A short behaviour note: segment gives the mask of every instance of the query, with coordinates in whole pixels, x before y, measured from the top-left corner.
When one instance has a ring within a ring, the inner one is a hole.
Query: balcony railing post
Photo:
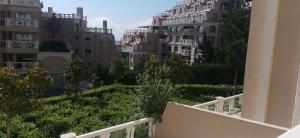
[[[230,99],[229,102],[229,111],[233,111],[234,110],[235,100],[236,99]]]
[[[239,97],[239,104],[241,105],[242,104],[243,96]]]
[[[224,111],[223,107],[224,109],[224,97],[216,97],[216,98],[218,101],[215,106],[217,107],[215,107],[216,109],[215,108],[216,112],[223,113]]]
[[[71,133],[60,135],[60,138],[76,138],[77,134],[76,136],[76,133],[72,133],[74,132]]]
[[[100,138],[110,138],[110,133],[108,133],[100,135]]]
[[[127,133],[127,134],[126,138],[134,138],[135,127],[133,126],[131,127],[130,127],[126,129]]]
[[[150,121],[149,123],[149,127],[148,136],[149,138],[153,138],[155,135],[155,125],[153,121]]]

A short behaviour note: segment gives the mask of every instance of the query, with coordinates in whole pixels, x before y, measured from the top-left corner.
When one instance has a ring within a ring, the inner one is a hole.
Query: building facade
[[[182,2],[178,2],[175,6],[168,10],[158,15],[153,17],[152,25],[148,26],[148,28],[151,32],[156,33],[159,37],[153,41],[159,45],[153,47],[157,49],[157,54],[163,59],[172,53],[180,54],[184,59],[186,63],[191,65],[195,63],[201,56],[201,52],[198,47],[202,42],[204,33],[212,44],[213,47],[216,48],[220,39],[221,34],[220,29],[223,22],[223,15],[227,13],[233,9],[241,6],[243,1],[241,0],[185,0]],[[128,36],[128,33],[124,33],[124,40],[126,43],[126,36]],[[128,47],[127,43],[123,47]]]
[[[138,29],[126,30],[126,33],[123,35],[122,48],[123,53],[127,53],[128,66],[130,70],[134,70],[136,66],[140,63],[144,62],[149,55],[158,53],[160,51],[157,47],[161,44],[158,40],[160,36],[159,36],[157,32],[150,28],[142,28]]]
[[[41,30],[41,41],[47,41],[56,40],[65,42],[67,44],[68,48],[72,50],[74,56],[78,56],[84,61],[91,67],[95,69],[99,65],[105,67],[109,66],[113,58],[117,58],[121,55],[117,53],[120,52],[115,44],[115,38],[112,33],[112,29],[107,29],[107,21],[103,21],[103,28],[96,28],[98,27],[91,28],[87,27],[87,17],[83,15],[83,8],[79,7],[76,13],[71,14],[67,14],[55,13],[51,7],[49,7],[47,12],[43,12],[41,22],[44,26]],[[59,30],[54,37],[49,34],[49,29],[46,25],[53,19],[57,21],[59,25]]]
[[[0,67],[13,67],[17,69],[25,69],[32,65],[37,63],[37,54],[39,50],[39,40],[40,32],[39,27],[40,23],[39,22],[41,11],[41,4],[39,0],[0,0]]]

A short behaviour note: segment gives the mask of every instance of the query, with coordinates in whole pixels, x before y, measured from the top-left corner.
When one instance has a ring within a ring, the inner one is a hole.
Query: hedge
[[[12,131],[13,137],[33,138],[41,138],[45,137],[50,138],[55,138],[62,134],[69,132],[74,132],[81,134],[124,123],[144,117],[145,117],[138,108],[138,94],[134,91],[137,86],[115,85],[110,85],[87,91],[81,92],[79,100],[75,101],[67,96],[59,96],[45,99],[44,108],[37,112],[30,112],[14,118],[12,123],[13,127]],[[235,94],[241,93],[241,87],[235,87],[220,85],[221,86],[205,85],[176,85],[177,91],[172,98],[172,101],[192,105],[213,100],[217,96],[229,96],[233,94],[233,90],[237,92]],[[0,137],[4,137],[5,128],[3,120],[0,120]],[[137,135],[143,135],[143,132],[137,132]]]

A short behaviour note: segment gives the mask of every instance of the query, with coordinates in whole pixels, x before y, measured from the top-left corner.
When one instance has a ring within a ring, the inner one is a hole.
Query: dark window
[[[87,49],[86,48],[85,53],[91,53],[91,49]]]
[[[0,18],[5,18],[5,13],[6,12],[2,11],[0,13]]]
[[[75,49],[76,53],[80,52],[79,51],[79,49]]]
[[[89,37],[85,37],[85,40],[93,40]]]
[[[77,36],[76,34],[75,39],[78,40],[79,38],[78,34]]]
[[[5,26],[5,19],[1,19],[0,17],[0,26]]]
[[[209,32],[212,33],[216,33],[216,29],[217,30],[215,26],[210,26],[209,28]]]
[[[6,34],[8,35],[8,40],[12,40],[12,34],[10,33]]]

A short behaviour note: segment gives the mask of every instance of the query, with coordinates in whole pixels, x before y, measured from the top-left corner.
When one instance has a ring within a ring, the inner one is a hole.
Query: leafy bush
[[[140,96],[140,107],[143,112],[146,116],[155,118],[156,120],[160,120],[165,108],[167,104],[171,99],[172,94],[176,91],[175,90],[173,86],[169,80],[154,79],[152,80],[147,80],[149,81],[143,83],[137,90],[139,92]]]
[[[187,80],[189,80],[185,83],[190,84],[233,84],[234,78],[234,70],[225,65],[219,64],[194,64],[196,65],[188,66],[187,69],[188,73],[186,81]],[[238,84],[243,84],[243,76],[244,76],[243,72],[241,72],[238,79]]]
[[[39,48],[40,51],[45,52],[70,52],[70,50],[67,46],[63,41],[56,41],[52,40],[50,41],[43,41],[40,47]]]
[[[146,105],[150,110],[157,111],[156,114],[162,114],[163,110],[168,99],[178,102],[191,105],[212,100],[216,96],[230,96],[234,89],[234,87],[224,86],[198,85],[180,85],[175,88],[179,91],[174,92],[172,88],[166,82],[162,83],[156,82],[155,85],[147,85],[147,87],[135,86],[125,86],[121,85],[115,88],[115,85],[103,87],[79,93],[80,97],[77,101],[75,101],[66,96],[61,96],[49,98],[44,100],[44,108],[36,113],[36,112],[27,113],[13,118],[12,125],[12,138],[45,138],[43,137],[51,138],[57,138],[59,135],[70,132],[75,132],[78,134],[82,134],[93,131],[139,119],[145,117],[145,114],[141,114],[139,108],[139,94],[141,91],[136,92],[135,89],[144,89],[146,94],[144,98],[149,98]],[[147,127],[143,126],[137,128],[136,135],[138,137],[143,138],[147,136]],[[0,137],[4,137],[5,129],[5,123],[0,119]],[[113,137],[120,137],[124,136],[124,132],[122,131],[115,134]],[[159,100],[158,105],[152,104],[151,99],[155,100]],[[151,108],[151,106],[155,107],[159,107],[159,110]],[[162,98],[162,91],[167,91]],[[238,87],[238,92],[241,92],[241,87]],[[148,97],[148,96],[154,95],[155,97]],[[169,96],[170,94],[173,93],[171,98]],[[148,114],[152,114],[149,111]]]

